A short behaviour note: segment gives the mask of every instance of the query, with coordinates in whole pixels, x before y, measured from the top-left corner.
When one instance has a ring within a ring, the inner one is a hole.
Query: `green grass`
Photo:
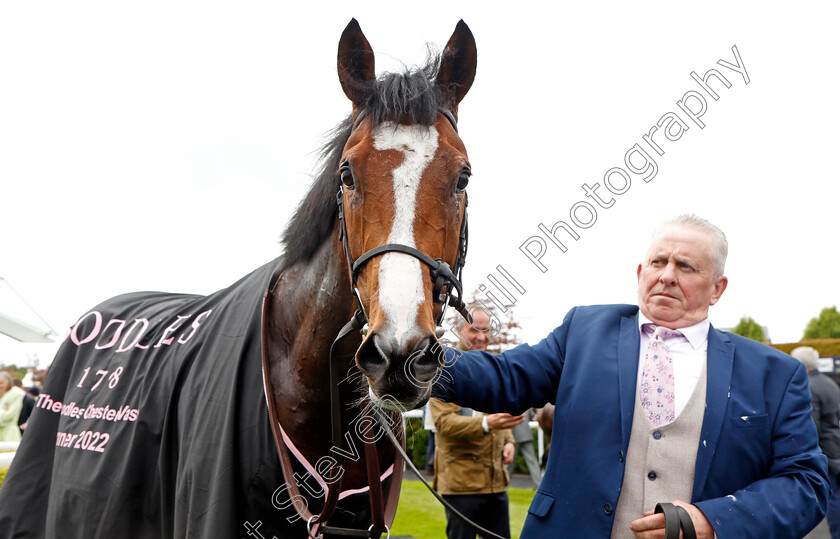
[[[445,537],[446,518],[443,506],[437,500],[419,481],[411,481],[405,480],[402,485],[398,509],[391,535],[396,536],[411,536],[415,539],[440,539]],[[508,488],[510,504],[509,510],[510,514],[511,535],[512,539],[518,539],[530,504],[534,494],[533,490],[526,489]],[[0,487],[4,478],[8,468],[0,468]]]
[[[403,481],[397,514],[391,532],[391,536],[411,536],[415,539],[440,539],[445,537],[446,518],[444,508],[430,492],[419,481]],[[523,526],[527,511],[535,492],[527,489],[508,488],[510,504],[509,510],[510,514],[511,535],[512,539],[517,539]]]

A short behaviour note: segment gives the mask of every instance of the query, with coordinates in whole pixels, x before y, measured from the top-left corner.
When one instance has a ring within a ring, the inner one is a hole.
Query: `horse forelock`
[[[434,124],[440,111],[446,104],[442,93],[436,83],[440,56],[430,52],[426,63],[423,67],[407,68],[401,73],[385,73],[372,83],[364,109],[365,113],[370,117],[374,127],[388,121],[403,124],[418,124],[428,126]]]
[[[337,214],[335,199],[340,183],[337,173],[344,148],[353,128],[352,118],[348,116],[325,136],[325,141],[319,150],[319,166],[311,188],[298,207],[282,235],[283,255],[283,269],[312,258],[320,246],[331,237]],[[430,52],[425,65],[420,67],[407,68],[401,73],[385,73],[369,84],[368,98],[362,109],[357,112],[369,119],[372,129],[387,122],[406,125],[415,124],[430,126],[434,124],[441,109],[445,108],[446,104],[442,93],[435,83],[441,56]]]

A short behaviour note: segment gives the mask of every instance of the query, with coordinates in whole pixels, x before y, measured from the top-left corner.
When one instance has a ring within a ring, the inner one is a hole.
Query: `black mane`
[[[330,238],[337,215],[336,195],[339,189],[340,181],[337,173],[342,153],[353,127],[351,117],[348,116],[327,134],[327,140],[320,149],[320,167],[310,190],[299,205],[280,239],[284,249],[282,269],[310,259],[324,242]],[[445,105],[443,95],[435,83],[440,56],[431,56],[425,66],[398,73],[386,73],[369,84],[368,98],[359,114],[370,118],[374,126],[390,121],[407,124],[433,125],[439,112]]]

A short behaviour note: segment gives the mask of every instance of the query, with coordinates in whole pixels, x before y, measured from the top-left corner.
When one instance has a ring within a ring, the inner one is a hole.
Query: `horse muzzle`
[[[372,401],[381,407],[391,409],[395,404],[403,409],[412,409],[424,403],[428,399],[433,381],[443,363],[441,347],[433,335],[422,336],[411,341],[405,346],[400,346],[392,339],[388,339],[377,333],[370,332],[356,353],[356,364],[367,380]]]

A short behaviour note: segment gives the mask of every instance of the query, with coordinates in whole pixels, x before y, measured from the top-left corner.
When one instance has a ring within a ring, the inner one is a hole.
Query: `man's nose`
[[[666,265],[659,277],[659,281],[667,285],[671,285],[676,283],[676,268],[675,263],[671,262]]]

